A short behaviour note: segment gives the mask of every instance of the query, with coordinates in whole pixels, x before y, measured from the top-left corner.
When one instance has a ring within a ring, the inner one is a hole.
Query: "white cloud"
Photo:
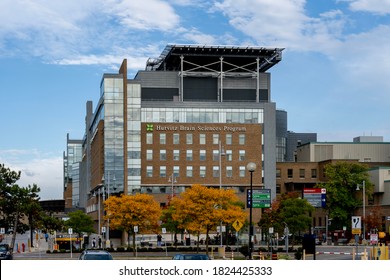
[[[141,35],[138,31],[147,32],[166,32],[175,31],[178,26],[180,19],[173,8],[166,1],[154,0],[148,0],[148,4],[140,0],[69,0],[60,2],[47,0],[34,0],[30,1],[14,0],[1,0],[0,6],[0,56],[17,56],[40,57],[45,61],[50,63],[75,64],[89,64],[96,60],[106,61],[124,54],[116,47],[132,45],[134,49],[144,47],[146,41],[139,40],[139,36],[146,36],[146,32]]]
[[[322,14],[320,18],[312,18],[306,15],[305,10],[305,0],[282,0],[278,1],[266,0],[226,0],[215,4],[215,9],[219,11],[229,18],[230,25],[256,40],[258,45],[281,47],[287,47],[291,50],[304,51],[318,51],[318,47],[323,51],[335,48],[339,42],[337,38],[341,33],[345,20],[341,12],[336,10]]]
[[[171,6],[164,1],[158,0],[148,0],[146,4],[145,1],[123,0],[108,0],[102,2],[105,11],[109,11],[112,16],[116,16],[119,21],[124,25],[132,29],[137,29],[148,30],[152,29],[163,30],[169,30],[177,27],[179,21],[179,17]]]
[[[214,36],[207,34],[205,34],[195,29],[191,29],[193,30],[188,30],[188,31],[183,33],[183,39],[187,41],[188,42],[192,42],[193,44],[210,45],[214,45],[216,44],[216,40]]]
[[[30,185],[36,184],[41,190],[39,194],[42,200],[57,199],[63,199],[63,161],[62,157],[51,157],[35,150],[0,150],[0,162],[13,171],[21,171],[21,176],[17,184],[23,187]]]
[[[350,4],[350,9],[354,11],[359,11],[368,12],[381,15],[385,15],[390,14],[390,0],[349,0]]]

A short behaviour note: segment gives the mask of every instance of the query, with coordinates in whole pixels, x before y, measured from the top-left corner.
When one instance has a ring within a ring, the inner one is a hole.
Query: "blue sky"
[[[272,77],[271,88],[272,100],[278,108],[288,111],[288,129],[297,132],[316,132],[320,141],[352,141],[353,137],[364,135],[383,136],[386,143],[390,141],[390,0],[169,0],[66,0],[0,0],[0,116],[1,120],[0,147],[0,162],[13,169],[22,171],[22,177],[18,184],[24,186],[35,183],[41,187],[41,199],[51,199],[62,198],[62,157],[66,144],[66,134],[75,139],[82,138],[84,130],[85,102],[91,99],[96,105],[99,95],[99,84],[104,73],[116,73],[123,59],[127,58],[130,78],[140,69],[144,69],[147,58],[158,57],[166,45],[171,43],[188,44],[256,46],[285,48],[282,62],[270,69]]]

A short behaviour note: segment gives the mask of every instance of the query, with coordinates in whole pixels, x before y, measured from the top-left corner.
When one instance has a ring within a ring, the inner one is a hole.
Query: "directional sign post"
[[[303,193],[303,198],[308,200],[307,201],[314,207],[317,208],[324,208],[326,205],[326,189],[324,188],[304,188]]]
[[[253,189],[253,193],[252,202],[253,203],[252,208],[270,208],[271,206],[271,190],[269,189]],[[248,188],[247,193],[247,208],[251,208],[251,192]]]
[[[351,225],[352,230],[352,234],[361,234],[361,217],[359,216],[352,216],[351,223],[352,221],[352,227]]]

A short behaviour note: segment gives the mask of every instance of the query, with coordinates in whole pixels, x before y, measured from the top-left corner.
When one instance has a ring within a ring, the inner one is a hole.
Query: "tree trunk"
[[[199,245],[200,235],[200,231],[198,231],[197,236],[197,253],[199,253],[199,248],[200,250]]]
[[[208,247],[209,237],[208,239],[209,234],[209,230],[207,227],[206,232],[206,243],[205,241],[206,245],[206,253],[208,256],[209,251],[208,253]]]
[[[136,254],[136,234],[134,233],[131,235],[133,236],[132,240],[133,238],[132,242],[133,240],[133,255],[135,258]]]
[[[15,243],[17,231],[17,228],[19,220],[19,211],[17,211],[15,215],[14,223],[13,228],[13,232],[11,242],[10,248],[11,250],[11,255],[13,255],[13,254]]]

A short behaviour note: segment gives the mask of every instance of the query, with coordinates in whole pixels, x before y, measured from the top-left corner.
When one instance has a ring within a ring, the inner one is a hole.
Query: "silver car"
[[[204,254],[177,254],[171,259],[176,260],[210,260],[210,257],[208,255]]]
[[[113,258],[111,254],[107,251],[103,250],[84,250],[79,257],[79,260],[113,260]]]

